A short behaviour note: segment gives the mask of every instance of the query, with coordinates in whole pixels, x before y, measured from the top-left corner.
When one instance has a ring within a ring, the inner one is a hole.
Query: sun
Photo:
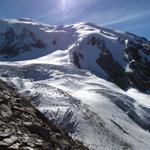
[[[62,0],[62,1],[64,5],[67,1],[68,0]]]
[[[69,0],[62,0],[62,7],[63,11],[65,11],[67,7],[67,1]]]
[[[72,7],[73,9],[76,3],[76,0],[59,0],[61,1],[60,6],[61,12],[62,10],[62,15],[65,15],[72,11]]]

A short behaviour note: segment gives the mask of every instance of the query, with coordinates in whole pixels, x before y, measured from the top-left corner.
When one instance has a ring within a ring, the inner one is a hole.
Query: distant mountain
[[[135,149],[150,150],[150,143],[150,97],[149,93],[150,87],[150,41],[143,37],[138,36],[128,32],[117,31],[103,27],[98,26],[91,23],[80,23],[69,25],[51,26],[25,18],[10,20],[0,20],[0,78],[17,88],[21,94],[30,98],[33,105],[39,109],[42,113],[48,117],[50,121],[64,129],[71,136],[81,141],[92,150],[114,150]]]

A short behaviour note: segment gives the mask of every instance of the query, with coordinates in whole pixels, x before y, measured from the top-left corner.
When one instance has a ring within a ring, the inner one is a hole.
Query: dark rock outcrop
[[[130,82],[126,73],[125,74],[125,69],[115,60],[114,59],[111,53],[107,47],[106,46],[104,40],[103,40],[99,38],[94,37],[96,36],[92,36],[89,40],[87,44],[97,47],[98,50],[99,48],[99,57],[95,61],[99,66],[101,68],[106,72],[110,80],[116,84],[121,88],[125,90],[130,86]],[[82,66],[80,64],[80,59],[83,59],[84,62],[84,55],[83,57],[82,52],[75,52],[73,53],[74,61],[75,65],[80,68],[82,68]],[[99,77],[99,74],[95,74],[98,75]],[[92,71],[92,68],[91,69]]]
[[[126,46],[123,52],[123,59],[128,63],[129,67],[132,71],[130,72],[126,72],[126,73],[128,76],[133,85],[138,88],[138,89],[142,91],[146,91],[150,89],[150,60],[149,62],[148,58],[150,55],[150,44],[140,43],[136,43],[132,41],[127,41],[126,44]]]
[[[43,150],[41,149],[50,150],[88,150],[88,148],[84,147],[83,144],[78,141],[74,140],[66,133],[61,129],[52,124],[41,112],[36,109],[30,104],[29,99],[27,99],[22,96],[16,92],[16,90],[9,85],[4,82],[0,80],[0,148],[1,150],[10,149],[12,150],[17,149],[21,150],[22,149],[26,150],[30,149]]]
[[[98,63],[102,69],[106,72],[107,72],[108,75],[111,80],[121,88],[125,90],[130,86],[130,83],[126,74],[125,75],[125,71],[118,62],[113,59],[113,57],[105,45],[104,40],[102,46],[98,46],[101,52],[98,59],[96,61],[97,65]]]
[[[89,36],[89,41],[87,43],[91,49],[91,47],[96,47],[99,51],[99,55],[98,59],[94,60],[99,66],[107,75],[108,80],[110,80],[124,90],[126,90],[130,87],[133,87],[138,89],[141,91],[145,92],[150,90],[150,43],[146,39],[136,36],[133,38],[134,40],[129,39],[131,40],[120,38],[118,39],[121,44],[123,45],[124,49],[122,49],[118,49],[119,52],[121,50],[122,56],[121,55],[122,59],[126,62],[126,67],[128,67],[128,69],[126,69],[123,65],[119,63],[119,61],[114,59],[110,49],[108,49],[107,45],[105,42],[105,40],[101,39],[98,35],[94,35],[90,37]],[[84,61],[84,56],[82,53],[82,49],[78,51],[73,53],[74,57],[74,62],[77,67],[82,68],[82,65],[80,64],[80,60]],[[95,73],[99,76],[98,71],[99,73],[98,69]],[[87,68],[91,71],[93,71],[93,69],[91,68]],[[94,59],[89,57],[88,59]],[[95,53],[94,50],[93,53]]]
[[[26,51],[31,51],[33,47],[34,48],[38,48],[40,49],[45,47],[44,43],[40,40],[35,37],[33,33],[25,28],[23,28],[21,34],[16,34],[13,28],[12,27],[8,27],[7,30],[1,33],[0,34],[0,54],[5,56],[6,58],[8,57],[12,57],[17,56],[17,55]]]

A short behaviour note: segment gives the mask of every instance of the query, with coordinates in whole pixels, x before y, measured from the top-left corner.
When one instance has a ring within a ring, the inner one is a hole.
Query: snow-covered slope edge
[[[82,141],[92,149],[95,150],[103,150],[140,149],[149,150],[150,148],[149,139],[150,135],[148,131],[150,126],[150,121],[149,112],[150,107],[149,103],[149,95],[143,94],[132,89],[127,92],[123,91],[116,85],[103,79],[108,79],[114,82],[124,89],[131,86],[137,86],[130,80],[128,75],[124,72],[124,68],[135,75],[140,75],[145,72],[142,70],[135,72],[130,67],[128,61],[122,59],[123,50],[128,46],[130,40],[135,42],[144,43],[145,43],[148,49],[149,42],[145,39],[130,34],[122,33],[96,26],[92,24],[82,23],[64,26],[49,26],[24,19],[22,20],[12,20],[2,21],[3,27],[1,30],[1,45],[4,52],[8,52],[1,55],[0,70],[0,74],[3,79],[14,84],[22,93],[33,96],[33,103],[55,123],[59,124],[75,137]],[[149,58],[150,56],[140,53],[141,56]],[[130,53],[129,56],[136,57],[137,51],[135,55]],[[124,87],[122,87],[120,83],[123,79]],[[107,63],[112,67],[107,70]],[[148,72],[146,77],[142,80],[148,80]],[[11,51],[17,51],[14,56]],[[78,69],[77,66],[86,70]],[[110,44],[109,48],[105,46]],[[119,44],[118,40],[122,40]],[[100,63],[104,61],[104,65]],[[116,71],[118,73],[116,79]],[[37,41],[40,41],[38,46]],[[12,53],[9,54],[9,49]],[[99,54],[101,59],[99,61]],[[106,60],[112,60],[109,62]],[[109,70],[113,72],[108,72]]]

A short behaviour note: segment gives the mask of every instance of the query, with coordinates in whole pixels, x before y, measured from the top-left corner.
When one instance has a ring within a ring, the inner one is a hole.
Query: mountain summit
[[[128,32],[123,32],[98,26],[91,23],[80,23],[69,25],[52,26],[44,24],[25,18],[10,20],[0,20],[0,78],[17,88],[23,96],[30,96],[32,104],[44,114],[48,117],[50,121],[64,129],[71,136],[81,141],[92,150],[112,150],[136,149],[150,150],[150,145],[150,98],[149,94],[150,86],[150,41],[143,37],[138,36]]]

